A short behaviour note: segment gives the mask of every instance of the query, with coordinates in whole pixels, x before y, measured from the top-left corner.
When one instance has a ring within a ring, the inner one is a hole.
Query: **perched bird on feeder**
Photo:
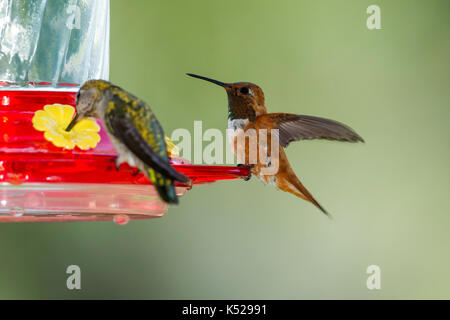
[[[251,174],[255,175],[266,184],[272,184],[282,190],[293,194],[312,203],[324,213],[328,214],[326,210],[318,203],[297,177],[291,167],[283,149],[292,141],[311,139],[323,139],[352,142],[364,142],[362,138],[352,129],[345,125],[336,121],[313,116],[284,113],[267,113],[264,94],[261,88],[255,84],[247,82],[226,83],[194,74],[186,74],[192,77],[208,81],[223,87],[226,91],[228,96],[228,128],[233,132],[231,139],[232,149],[237,156],[242,165],[250,167]],[[246,133],[253,129],[257,134],[256,152],[257,158],[255,163],[250,163],[250,154],[251,146],[244,144],[244,150],[238,150],[238,136]],[[271,144],[273,139],[279,140],[275,151],[277,155],[271,156]],[[265,129],[267,139],[260,139],[259,133]],[[259,156],[261,147],[266,151],[264,157]],[[271,170],[271,167],[277,167],[276,171]],[[238,153],[245,153],[239,158]],[[271,172],[269,175],[264,172]]]
[[[108,135],[118,154],[116,164],[125,162],[137,168],[146,175],[155,187],[163,201],[172,204],[178,203],[174,185],[174,180],[183,183],[188,183],[189,179],[171,166],[167,152],[164,132],[154,113],[146,103],[123,89],[109,82],[101,80],[89,80],[82,85],[76,97],[76,114],[65,131],[70,131],[77,122],[86,117],[96,117],[100,119]]]

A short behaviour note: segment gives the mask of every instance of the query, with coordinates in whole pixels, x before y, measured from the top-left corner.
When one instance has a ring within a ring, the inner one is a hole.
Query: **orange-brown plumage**
[[[223,87],[227,91],[228,99],[228,113],[229,123],[228,127],[232,132],[230,139],[232,149],[237,156],[238,162],[251,168],[251,173],[267,184],[273,184],[279,189],[293,194],[312,203],[322,211],[327,214],[326,210],[316,201],[309,191],[305,188],[292,169],[283,148],[293,141],[309,139],[323,139],[352,142],[364,141],[357,133],[347,126],[336,121],[317,117],[283,113],[267,113],[263,90],[258,86],[250,82],[227,83],[192,74],[187,75],[211,82]],[[251,148],[252,138],[256,143],[256,151]],[[257,134],[252,135],[253,131]]]

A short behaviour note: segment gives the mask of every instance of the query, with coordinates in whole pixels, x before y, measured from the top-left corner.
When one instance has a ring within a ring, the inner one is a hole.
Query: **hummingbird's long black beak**
[[[227,87],[229,85],[226,83],[220,82],[220,81],[205,77],[189,73],[187,73],[187,75],[195,78],[201,79],[206,81],[211,82],[218,85],[223,87]]]
[[[79,113],[75,113],[75,116],[74,117],[68,126],[65,130],[67,132],[71,131],[72,129],[78,121],[79,115]]]

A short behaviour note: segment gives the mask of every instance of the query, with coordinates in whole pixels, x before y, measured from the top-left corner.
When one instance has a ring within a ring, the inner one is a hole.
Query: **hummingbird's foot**
[[[116,170],[116,171],[120,171],[120,164],[118,160],[119,158],[117,157],[115,158],[113,158],[107,161],[109,161],[114,162]]]
[[[251,172],[251,170],[253,166],[249,166],[244,164],[239,164],[236,166],[240,167],[244,167],[249,169],[249,173],[247,177],[242,179],[244,179],[244,181],[246,181],[250,180],[250,179],[252,175]]]

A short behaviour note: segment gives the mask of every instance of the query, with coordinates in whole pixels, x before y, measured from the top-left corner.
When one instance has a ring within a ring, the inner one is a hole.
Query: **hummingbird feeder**
[[[88,121],[73,129],[70,137],[60,129],[75,110],[76,94],[81,84],[88,79],[109,79],[109,0],[85,1],[76,2],[68,0],[48,2],[44,0],[0,0],[0,222],[85,221],[113,220],[120,225],[131,219],[162,217],[167,211],[167,204],[160,200],[155,189],[144,175],[126,163],[117,168],[115,162],[117,155],[100,122],[95,120]],[[192,180],[193,185],[248,176],[248,168],[238,167],[192,165],[168,150],[173,166]],[[177,194],[182,197],[192,185],[177,185]]]

